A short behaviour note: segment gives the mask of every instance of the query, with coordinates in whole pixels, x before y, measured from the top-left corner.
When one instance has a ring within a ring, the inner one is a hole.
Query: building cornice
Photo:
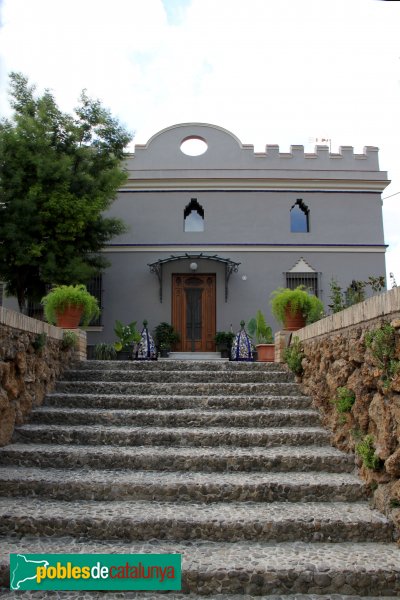
[[[129,179],[119,191],[126,192],[133,191],[137,192],[144,191],[259,191],[319,191],[323,192],[330,191],[339,191],[350,192],[355,191],[381,193],[391,182],[387,180],[327,179],[299,179],[259,178],[255,179],[245,178],[241,179],[219,178],[212,179],[206,178],[173,178],[169,179]]]

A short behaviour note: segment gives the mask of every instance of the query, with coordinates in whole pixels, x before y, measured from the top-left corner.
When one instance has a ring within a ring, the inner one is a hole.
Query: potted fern
[[[85,327],[95,318],[99,316],[100,312],[97,299],[89,293],[84,285],[61,285],[53,288],[41,301],[44,307],[44,314],[47,321],[60,327],[68,329],[74,329],[78,328],[80,323]]]
[[[316,296],[307,292],[305,286],[301,285],[292,290],[288,288],[278,288],[272,292],[270,301],[272,313],[277,320],[282,323],[285,330],[292,331],[298,330],[308,324],[319,320],[323,315],[323,304]]]
[[[254,317],[250,320],[247,326],[248,332],[253,339],[255,337],[257,353],[257,362],[274,362],[275,358],[275,347],[271,327],[266,322],[264,314],[259,309]]]

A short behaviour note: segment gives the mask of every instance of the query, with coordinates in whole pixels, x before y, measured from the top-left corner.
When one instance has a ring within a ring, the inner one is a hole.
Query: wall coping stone
[[[0,324],[24,331],[37,334],[46,333],[49,337],[60,340],[63,338],[63,329],[27,316],[4,307],[0,307]]]
[[[293,333],[293,335],[298,337],[300,341],[304,341],[324,335],[353,326],[359,325],[374,319],[387,317],[391,321],[395,315],[400,314],[400,287],[396,287],[389,291],[381,293],[332,315],[330,315]]]

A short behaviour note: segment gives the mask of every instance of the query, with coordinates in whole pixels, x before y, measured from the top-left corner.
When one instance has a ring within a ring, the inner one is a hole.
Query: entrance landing
[[[170,352],[168,360],[201,360],[205,361],[214,360],[223,361],[227,361],[230,359],[221,359],[221,352]]]

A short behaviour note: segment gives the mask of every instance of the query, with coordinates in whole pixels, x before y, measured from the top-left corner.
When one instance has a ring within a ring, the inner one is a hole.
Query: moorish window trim
[[[310,231],[309,226],[309,215],[310,211],[302,199],[297,199],[295,203],[290,210],[290,229],[291,233],[307,233]]]
[[[196,198],[192,198],[189,204],[185,207],[184,212],[184,232],[204,232],[204,211],[203,207],[199,204]]]

